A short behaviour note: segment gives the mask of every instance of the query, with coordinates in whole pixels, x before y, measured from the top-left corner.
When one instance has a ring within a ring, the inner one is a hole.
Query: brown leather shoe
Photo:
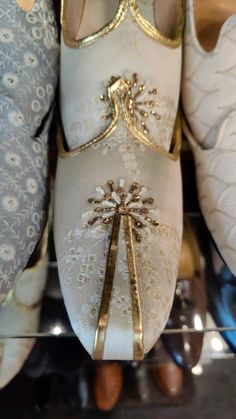
[[[121,395],[123,378],[122,373],[122,367],[120,363],[116,362],[104,362],[99,364],[96,368],[95,377],[95,383],[94,387],[96,404],[99,409],[104,411],[108,411],[113,409],[117,403]]]
[[[155,381],[158,385],[161,390],[167,395],[173,397],[178,396],[182,392],[184,380],[184,374],[183,370],[179,367],[171,360],[167,360],[166,362],[162,362],[155,365],[152,370],[152,374]]]

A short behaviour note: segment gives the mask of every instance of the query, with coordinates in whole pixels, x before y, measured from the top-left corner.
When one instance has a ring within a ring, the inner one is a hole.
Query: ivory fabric
[[[14,296],[9,296],[6,302],[0,305],[0,336],[8,336],[34,334],[38,332],[39,321],[41,304],[40,303],[46,283],[47,275],[47,269],[48,257],[46,253],[39,260],[36,265],[25,270],[17,282],[14,291]],[[24,363],[28,357],[35,343],[35,338],[0,338],[0,389],[6,386],[16,375],[21,369]],[[33,308],[30,307],[37,304],[37,307]]]
[[[88,228],[87,221],[93,214],[93,207],[87,200],[94,196],[101,199],[106,188],[107,180],[113,180],[116,186],[121,182],[128,190],[134,181],[145,187],[144,196],[154,198],[153,211],[159,222],[159,227],[149,226],[143,230],[141,243],[133,242],[137,265],[139,290],[144,337],[144,349],[147,353],[156,342],[166,323],[171,307],[174,294],[178,265],[182,231],[182,201],[181,180],[179,159],[174,161],[153,151],[135,138],[121,117],[119,125],[111,136],[81,153],[59,157],[56,182],[54,232],[60,279],[65,303],[73,329],[88,352],[92,354],[106,266],[111,227],[97,224]],[[153,143],[161,146],[163,150],[168,150],[171,142],[178,105],[181,68],[181,46],[175,49],[166,46],[146,35],[132,18],[129,9],[124,19],[117,28],[91,45],[80,49],[72,49],[66,46],[62,37],[61,68],[61,112],[66,138],[70,151],[84,144],[103,131],[109,124],[101,117],[109,111],[108,104],[100,100],[100,95],[106,94],[111,76],[132,79],[132,74],[137,73],[140,83],[146,84],[145,94],[141,97],[144,101],[149,99],[148,92],[154,88],[158,90],[156,98],[158,112],[161,116],[160,120],[148,118],[147,123],[152,135]],[[122,221],[119,239],[119,247],[103,359],[133,360],[133,322],[128,269],[123,226]],[[68,68],[76,69],[73,73],[73,79],[68,76]]]
[[[47,177],[48,173],[47,144],[51,110],[57,82],[58,62],[58,53],[57,30],[51,0],[36,0],[30,11],[26,12],[19,6],[15,0],[1,0],[0,5],[0,302],[13,286],[16,279],[20,277],[34,249],[42,234],[42,230],[46,222],[47,204]]]
[[[185,130],[191,144],[195,159],[197,177],[198,191],[200,206],[209,229],[223,258],[232,272],[236,275],[236,210],[235,206],[236,198],[236,177],[235,172],[236,150],[236,61],[234,52],[236,44],[236,13],[227,19],[221,29],[216,47],[210,52],[206,52],[198,42],[194,21],[194,10],[192,0],[188,0],[184,44],[184,57],[182,91],[183,106],[187,122]]]

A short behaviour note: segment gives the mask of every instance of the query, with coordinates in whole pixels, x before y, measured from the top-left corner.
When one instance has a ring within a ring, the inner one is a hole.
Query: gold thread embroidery
[[[143,133],[145,135],[151,139],[152,137],[150,131],[148,127],[148,121],[150,117],[154,118],[159,121],[161,119],[161,115],[155,110],[156,103],[152,98],[148,100],[143,100],[142,96],[146,89],[146,85],[138,83],[138,77],[137,73],[134,73],[131,80],[123,80],[127,87],[125,92],[120,92],[121,97],[121,101],[124,100],[127,113],[129,115],[129,119],[132,121],[133,125],[137,126]],[[153,96],[157,95],[158,91],[155,87],[147,92],[149,96]],[[112,112],[102,116],[102,119],[106,121],[112,117]],[[102,94],[99,98],[103,101],[109,101],[109,98]],[[120,78],[112,77],[111,80],[111,84],[115,83]]]
[[[153,205],[154,199],[151,197],[144,198],[143,195],[146,188],[135,182],[131,186],[128,191],[124,186],[125,182],[124,179],[120,179],[118,187],[115,187],[114,183],[111,179],[107,183],[109,190],[107,191],[101,188],[103,195],[103,199],[89,198],[88,203],[97,205],[94,210],[96,216],[88,221],[88,225],[92,226],[98,222],[104,225],[112,224],[115,215],[122,216],[129,216],[132,221],[132,232],[137,242],[141,242],[142,238],[140,232],[149,224],[152,226],[157,227],[159,224],[158,220],[150,217],[150,211],[154,208],[147,208]]]
[[[61,0],[61,22],[63,37],[65,43],[68,47],[75,48],[81,48],[91,44],[95,42],[102,37],[106,35],[120,25],[124,18],[129,8],[136,22],[147,35],[156,40],[167,46],[172,48],[176,48],[180,46],[182,41],[182,36],[184,17],[184,4],[183,0],[178,0],[177,6],[178,20],[175,38],[173,39],[168,38],[159,32],[157,28],[147,21],[142,15],[137,5],[135,0],[120,0],[118,10],[113,20],[100,30],[95,33],[80,40],[75,40],[70,38],[68,34],[67,25],[65,17],[65,9],[67,0]]]
[[[88,221],[88,225],[92,226],[98,223],[105,225],[112,225],[112,230],[110,243],[108,253],[106,270],[101,302],[94,342],[94,349],[93,353],[94,359],[102,359],[103,357],[107,327],[109,319],[109,310],[113,286],[113,282],[118,251],[118,244],[121,218],[124,218],[124,228],[131,293],[134,335],[133,348],[133,360],[141,360],[144,356],[143,331],[138,286],[138,280],[133,240],[133,236],[138,243],[143,239],[139,232],[146,227],[148,223],[156,227],[159,225],[158,221],[150,217],[150,208],[146,207],[153,205],[154,199],[150,197],[144,198],[145,188],[137,183],[133,183],[127,191],[124,185],[125,181],[120,179],[117,188],[112,180],[107,181],[108,191],[98,187],[100,194],[103,195],[101,199],[89,198],[87,203],[97,205],[94,210],[96,216]]]
[[[76,148],[72,151],[66,152],[64,149],[62,140],[63,136],[61,127],[58,133],[58,148],[60,157],[64,158],[73,156],[107,138],[108,138],[118,126],[121,116],[134,137],[136,139],[154,151],[173,160],[177,160],[178,159],[181,146],[181,122],[179,113],[177,114],[172,143],[170,147],[170,151],[166,151],[159,146],[153,143],[147,134],[146,125],[144,122],[145,128],[141,125],[144,130],[143,133],[135,123],[134,115],[130,114],[132,109],[129,108],[130,102],[130,84],[125,79],[112,77],[111,84],[108,88],[108,98],[111,104],[112,110],[112,120],[109,126],[99,135],[85,144]],[[106,100],[106,96],[102,95],[100,97],[101,100]],[[158,120],[159,114],[154,115]]]
[[[67,25],[65,15],[66,0],[61,0],[61,22],[63,37],[65,43],[68,47],[73,48],[80,48],[84,47],[93,43],[113,30],[121,23],[124,18],[129,4],[129,0],[120,0],[119,8],[116,15],[112,21],[107,25],[100,30],[95,33],[80,40],[70,39],[68,35]]]
[[[113,110],[113,119],[111,123],[107,129],[99,135],[85,144],[81,146],[76,148],[75,150],[68,152],[65,151],[63,146],[63,142],[62,140],[64,136],[62,130],[62,126],[59,127],[57,138],[58,148],[60,157],[66,157],[75,155],[93,146],[102,140],[110,136],[114,131],[117,128],[120,117],[120,110],[117,104],[113,102],[114,109]]]

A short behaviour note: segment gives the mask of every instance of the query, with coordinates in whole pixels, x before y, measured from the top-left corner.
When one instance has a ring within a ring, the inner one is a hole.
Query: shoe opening
[[[236,13],[236,4],[235,0],[194,0],[194,7],[195,21],[196,31],[198,38],[199,42],[204,49],[209,52],[214,49],[217,43],[220,31],[222,27],[231,15]]]

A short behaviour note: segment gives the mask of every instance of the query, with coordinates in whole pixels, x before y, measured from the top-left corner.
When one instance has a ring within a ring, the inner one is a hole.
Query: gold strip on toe
[[[132,221],[130,216],[127,217],[124,217],[124,226],[126,245],[127,252],[128,268],[129,272],[131,293],[132,305],[133,328],[134,330],[133,353],[133,360],[138,361],[143,360],[144,356],[143,330],[139,295],[138,284],[138,278],[136,265],[134,248],[132,230]]]
[[[154,26],[143,17],[137,4],[135,0],[120,0],[118,10],[113,20],[102,28],[93,34],[79,40],[71,39],[68,34],[67,21],[66,23],[65,12],[67,0],[61,0],[61,22],[63,38],[66,45],[71,48],[81,48],[91,44],[95,42],[112,31],[119,26],[124,19],[130,7],[130,9],[135,21],[138,25],[147,35],[161,43],[167,46],[173,48],[178,48],[181,44],[184,19],[184,4],[183,0],[178,0],[177,6],[178,22],[177,24],[175,38],[172,39],[165,36]]]
[[[144,358],[143,328],[138,286],[138,277],[135,258],[134,239],[138,243],[142,242],[143,237],[141,233],[149,225],[157,228],[159,224],[157,219],[151,218],[150,214],[158,210],[153,207],[154,199],[150,197],[143,197],[145,188],[137,183],[133,183],[128,190],[126,189],[124,180],[120,179],[117,187],[111,179],[107,183],[108,190],[101,188],[103,196],[99,199],[95,198],[89,198],[87,203],[95,205],[94,216],[87,223],[89,227],[100,225],[108,226],[112,224],[112,228],[110,244],[107,259],[107,264],[98,320],[95,334],[93,355],[94,359],[99,360],[103,359],[106,334],[109,318],[109,312],[111,300],[115,270],[118,253],[119,234],[122,217],[124,224],[124,233],[127,256],[127,260],[130,283],[134,337],[133,342],[133,359],[137,361]]]
[[[109,317],[109,312],[111,297],[113,286],[113,282],[118,252],[118,243],[120,227],[121,219],[120,215],[115,215],[113,222],[111,239],[108,254],[107,264],[104,283],[99,313],[97,327],[95,334],[94,344],[93,355],[94,360],[99,360],[103,359],[104,348],[105,342],[106,333]]]

